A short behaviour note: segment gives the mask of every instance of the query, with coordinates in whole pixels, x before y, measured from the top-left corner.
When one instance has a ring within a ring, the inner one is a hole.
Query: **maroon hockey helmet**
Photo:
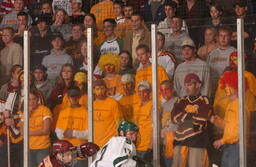
[[[54,141],[52,148],[52,153],[55,154],[60,153],[64,153],[68,151],[71,151],[73,147],[73,146],[69,141],[65,140],[59,140],[55,142]]]

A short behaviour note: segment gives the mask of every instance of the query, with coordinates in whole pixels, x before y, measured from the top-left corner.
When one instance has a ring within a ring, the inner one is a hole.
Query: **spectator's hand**
[[[161,128],[161,138],[164,138],[166,135],[167,131],[164,127],[162,130]]]
[[[72,129],[68,129],[66,130],[65,130],[64,134],[63,134],[65,138],[71,138],[73,134],[73,130]]]
[[[215,115],[211,116],[210,121],[213,125],[215,121],[215,116],[213,116]]]
[[[9,126],[13,126],[14,124],[14,119],[12,118],[9,118],[5,119],[5,125]]]
[[[4,118],[9,118],[10,116],[10,110],[5,110],[3,113]]]
[[[214,141],[213,145],[215,149],[219,149],[222,145],[225,145],[220,141],[222,140],[217,140],[215,141]]]

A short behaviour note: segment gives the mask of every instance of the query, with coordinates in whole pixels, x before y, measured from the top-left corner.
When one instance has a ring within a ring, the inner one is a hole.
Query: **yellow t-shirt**
[[[223,136],[221,140],[224,144],[233,144],[238,142],[239,140],[239,123],[238,102],[238,98],[233,101],[229,103],[226,109],[224,121],[225,123],[224,133]]]
[[[130,96],[123,96],[119,101],[120,107],[121,105],[121,110],[125,120],[131,121],[133,116],[133,98],[134,96],[132,95]]]
[[[39,105],[34,111],[30,113],[29,124],[29,131],[31,132],[35,131],[42,130],[44,125],[44,120],[48,119],[52,119],[52,114],[50,110],[45,106],[43,105]],[[33,150],[36,149],[44,149],[50,147],[50,135],[44,135],[42,136],[30,136],[29,139],[29,148]]]
[[[152,66],[150,66],[144,69],[140,69],[137,73],[135,79],[136,83],[136,87],[140,81],[144,80],[148,81],[151,85],[152,87]],[[159,86],[161,82],[165,80],[169,80],[169,78],[164,68],[160,66],[158,66],[158,86]]]
[[[60,113],[57,121],[56,128],[58,128],[64,131],[68,129],[83,131],[88,130],[88,116],[87,109],[83,106],[76,108],[70,108],[70,107],[63,110]],[[82,139],[73,137],[71,138],[64,138],[64,140],[67,140],[75,146],[81,145],[82,144],[86,142],[87,141]]]
[[[107,143],[110,138],[117,135],[117,129],[119,125],[123,118],[118,102],[111,98],[108,97],[104,100],[95,100],[93,106],[94,104],[94,142],[101,147]]]
[[[114,20],[115,16],[113,6],[113,2],[109,0],[102,2],[100,2],[98,3],[93,6],[92,7],[90,11],[90,13],[94,14],[96,18],[96,24],[98,25],[102,25],[104,20],[108,18],[113,18]]]
[[[110,80],[106,78],[103,78],[103,79],[105,82],[108,89],[108,94],[109,92],[110,96],[113,96],[117,94],[118,93],[122,93],[121,79],[121,75],[117,74],[114,78]]]
[[[141,107],[141,103],[137,103],[133,105],[134,113],[133,121],[139,128],[139,135],[137,143],[136,148],[138,151],[145,151],[152,147],[152,133],[153,129],[152,114],[152,101],[149,101],[148,103],[142,106]]]
[[[70,102],[66,93],[63,98],[63,99],[62,103],[54,107],[53,112],[53,121],[52,130],[54,131],[56,127],[56,125],[60,111],[65,109],[69,107],[70,107]],[[87,107],[87,95],[85,94],[83,94],[79,100],[79,104],[85,107],[86,109]]]

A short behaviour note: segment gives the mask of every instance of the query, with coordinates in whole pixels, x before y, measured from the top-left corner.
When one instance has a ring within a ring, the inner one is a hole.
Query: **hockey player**
[[[211,115],[211,106],[209,103],[208,98],[200,94],[201,82],[198,76],[194,73],[190,73],[186,75],[184,81],[185,87],[187,94],[187,96],[178,99],[174,106],[171,114],[171,118],[172,122],[178,126],[176,131],[174,133],[174,149],[173,162],[172,167],[179,167],[187,164],[191,167],[204,167],[205,163],[207,163],[207,153],[206,149],[209,144],[209,138],[206,130],[207,128],[208,121]]]
[[[75,147],[69,142],[65,140],[60,140],[53,143],[51,154],[44,158],[40,164],[39,167],[71,167],[76,163],[75,159],[78,157],[83,158],[94,155],[99,149],[100,148],[96,145],[92,143],[86,143]]]
[[[107,144],[102,147],[102,148],[97,154],[96,158],[93,163],[90,167],[136,167],[138,163],[134,160],[133,160],[136,154],[135,144],[137,139],[138,129],[137,125],[131,122],[127,121],[122,121],[118,128],[118,132],[119,136],[117,137],[113,137],[109,140]]]

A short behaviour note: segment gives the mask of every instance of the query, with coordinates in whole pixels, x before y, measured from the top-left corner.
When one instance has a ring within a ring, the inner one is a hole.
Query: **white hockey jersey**
[[[135,162],[132,158],[136,155],[136,151],[135,146],[130,140],[125,137],[112,137],[107,144],[103,146],[99,152],[97,153],[96,158],[90,167],[136,167],[136,160]]]

